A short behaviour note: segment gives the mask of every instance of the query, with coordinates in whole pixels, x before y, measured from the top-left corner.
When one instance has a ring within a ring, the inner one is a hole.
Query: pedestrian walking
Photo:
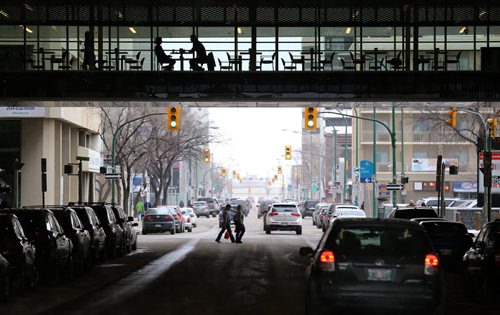
[[[139,221],[141,221],[142,217],[144,213],[144,202],[141,200],[139,200],[136,204],[135,208],[136,210],[136,214]]]
[[[231,219],[230,221],[229,211],[232,207],[228,204],[224,209],[222,214],[223,216],[223,221],[221,229],[215,241],[219,243],[222,236],[223,236],[224,232],[228,231],[231,242],[234,243],[235,239],[232,233],[230,223]]]
[[[236,243],[242,243],[242,241],[241,240],[245,232],[244,218],[244,214],[242,211],[242,206],[238,204],[236,215],[234,220],[235,224],[235,229]]]

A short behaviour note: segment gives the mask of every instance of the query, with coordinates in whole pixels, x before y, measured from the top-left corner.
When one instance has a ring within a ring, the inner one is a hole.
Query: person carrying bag
[[[224,209],[222,214],[223,216],[223,223],[220,231],[215,241],[220,244],[220,240],[226,230],[229,234],[229,238],[230,238],[232,243],[234,243],[235,239],[231,231],[230,222],[229,211],[232,207],[228,204]]]
[[[236,228],[235,226],[236,243],[242,243],[242,241],[241,240],[245,232],[244,219],[244,215],[242,211],[242,206],[238,204],[236,215],[234,220],[235,224]]]

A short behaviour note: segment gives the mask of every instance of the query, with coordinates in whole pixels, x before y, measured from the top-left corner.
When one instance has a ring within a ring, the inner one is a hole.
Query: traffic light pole
[[[152,116],[165,115],[165,113],[154,113],[146,115],[145,115],[125,122],[120,125],[113,134],[112,141],[112,153],[111,151],[112,159],[112,168],[114,174],[116,171],[116,138],[123,128],[129,124],[142,119]],[[112,180],[112,203],[115,203],[115,180]]]
[[[352,115],[347,114],[339,112],[325,111],[320,112],[322,113],[318,113],[318,115],[326,113],[342,115],[342,116],[360,119],[375,122],[381,124],[388,132],[391,138],[391,144],[393,160],[392,163],[392,184],[396,184],[397,177],[396,174],[396,140],[395,131],[391,131],[389,127],[384,123],[381,121],[374,119]],[[394,197],[393,200],[393,206],[396,207],[396,203]],[[375,160],[374,163],[375,165]]]

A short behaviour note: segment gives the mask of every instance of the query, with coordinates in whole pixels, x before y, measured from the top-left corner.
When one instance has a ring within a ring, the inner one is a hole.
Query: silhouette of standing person
[[[244,214],[242,211],[242,206],[238,204],[236,214],[234,220],[236,228],[235,227],[236,243],[242,243],[242,241],[241,240],[245,232],[244,218]]]
[[[95,61],[94,46],[94,42],[93,37],[90,31],[86,31],[84,37],[85,35],[84,42],[84,48],[83,50],[84,54],[83,67],[86,71],[88,69],[92,70],[95,70]]]
[[[190,60],[190,66],[192,70],[197,71],[203,71],[203,67],[202,67],[198,64],[203,64],[208,63],[208,59],[207,55],[206,50],[203,44],[198,40],[197,36],[193,34],[190,38],[191,42],[193,43],[193,47],[192,48],[189,52],[195,54],[193,59]]]
[[[229,211],[232,207],[228,204],[224,209],[222,214],[223,216],[223,221],[221,229],[215,241],[220,244],[220,240],[226,229],[229,233],[230,238],[232,243],[234,243],[235,239],[231,231]]]
[[[176,61],[172,59],[172,57],[166,54],[163,49],[161,45],[162,41],[162,37],[156,37],[154,50],[157,60],[158,63],[162,65],[162,68],[163,66],[165,70],[173,70],[173,67],[176,62]],[[164,64],[168,64],[165,67]]]

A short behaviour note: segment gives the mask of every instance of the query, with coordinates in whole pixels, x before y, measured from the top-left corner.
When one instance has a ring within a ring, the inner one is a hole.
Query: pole
[[[376,192],[376,175],[377,171],[376,156],[376,144],[377,140],[376,127],[376,108],[374,105],[373,107],[373,159],[374,169],[373,176],[374,174],[373,187],[373,191],[372,195],[373,199],[372,203],[373,209],[372,208],[374,218],[378,217],[378,213],[377,212],[378,208]]]
[[[404,158],[405,160],[404,151],[404,125],[403,116],[404,118],[403,111],[403,107],[401,107],[401,119],[400,117],[401,125],[401,173],[402,177],[405,177],[405,173]],[[404,194],[401,194],[401,201],[402,203],[406,203],[406,198]]]
[[[397,180],[396,171],[396,159],[395,140],[396,142],[395,135],[396,131],[395,112],[395,106],[393,101],[392,106],[392,131],[391,135],[392,155],[392,184],[396,184]],[[392,191],[392,202],[394,208],[397,204],[396,191]]]
[[[334,125],[333,131],[334,129],[334,171],[334,183],[335,187],[334,191],[335,195],[334,201],[336,201],[337,193],[337,159],[338,161],[337,152],[337,132]]]
[[[355,166],[358,170],[359,168],[358,150],[359,136],[359,124],[358,113],[356,108],[352,108],[355,112],[356,118],[356,129],[355,136],[356,140],[355,145]],[[355,176],[354,185],[353,187],[355,188],[354,195],[354,204],[358,206],[358,180],[358,176]]]
[[[309,167],[310,183],[309,192],[310,190],[310,199],[313,199],[312,186],[313,180],[312,175],[313,177],[313,171],[312,166],[313,168],[312,161],[312,150],[313,146],[312,141],[312,131],[309,131],[310,141],[310,145],[309,149],[310,153]]]
[[[82,204],[83,196],[83,179],[82,160],[79,160],[78,165],[78,204]]]
[[[112,159],[112,168],[114,175],[116,172],[116,159],[115,155],[116,151],[116,139],[118,135],[125,126],[131,123],[151,116],[164,115],[166,114],[162,113],[153,113],[151,114],[145,115],[125,122],[119,126],[118,127],[116,131],[114,132],[112,140],[112,153],[111,151]],[[112,203],[115,203],[115,180],[112,180]]]

